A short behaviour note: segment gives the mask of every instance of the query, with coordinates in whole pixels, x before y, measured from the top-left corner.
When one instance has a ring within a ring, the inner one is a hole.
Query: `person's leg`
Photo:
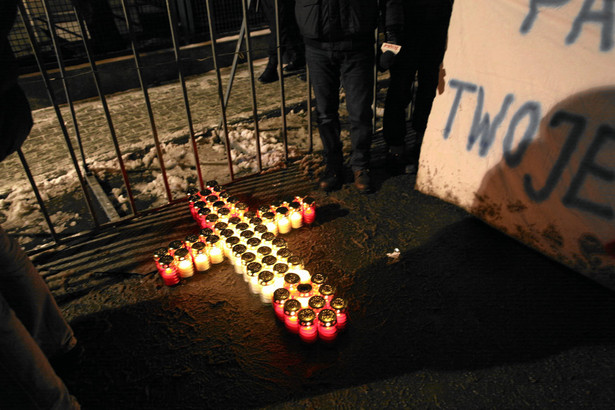
[[[73,331],[64,318],[48,287],[26,254],[16,241],[8,236],[4,230],[0,227],[0,289],[7,302],[34,340],[49,359],[62,354],[72,349],[76,343]]]
[[[342,151],[342,144],[340,138],[339,103],[340,72],[339,64],[331,51],[324,50],[306,45],[306,56],[316,102],[316,110],[318,118],[318,127],[323,147],[325,162],[327,167],[326,174],[334,174],[324,176],[332,178],[330,186],[324,186],[321,182],[321,187],[326,190],[336,188],[342,181],[343,156]]]
[[[288,54],[288,64],[284,67],[285,71],[294,71],[302,69],[305,67],[305,50],[302,38],[296,21],[294,9],[295,9],[295,0],[280,0],[280,16],[282,24],[280,28],[281,42],[283,45],[285,50]]]
[[[276,25],[274,0],[260,0],[264,16],[267,21],[270,30],[270,34],[268,38],[268,63],[263,72],[258,79],[261,82],[265,84],[273,82],[278,80],[277,66],[278,66],[277,44],[276,31]]]
[[[78,409],[80,404],[71,396],[63,382],[56,374],[42,351],[10,307],[4,296],[5,292],[0,292],[0,408],[28,409],[32,408],[43,409]]]

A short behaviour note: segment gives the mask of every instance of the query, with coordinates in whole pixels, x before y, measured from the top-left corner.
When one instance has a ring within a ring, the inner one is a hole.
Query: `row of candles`
[[[272,304],[277,318],[283,322],[288,331],[298,335],[305,343],[313,343],[320,339],[326,342],[331,342],[336,339],[338,332],[346,328],[347,316],[347,304],[344,298],[335,297],[333,287],[325,282],[326,278],[321,274],[312,275],[304,268],[301,258],[292,254],[283,238],[275,236],[314,222],[315,216],[314,199],[296,197],[277,202],[269,206],[262,206],[255,212],[248,210],[247,206],[221,189],[215,181],[208,181],[204,190],[190,189],[188,193],[191,214],[200,227],[198,234],[189,235],[183,240],[172,241],[168,246],[155,250],[154,259],[159,273],[166,285],[171,286],[178,284],[181,279],[192,277],[195,272],[205,272],[214,264],[222,263],[226,259],[231,263],[236,273],[242,275],[252,293],[259,296],[263,303]]]

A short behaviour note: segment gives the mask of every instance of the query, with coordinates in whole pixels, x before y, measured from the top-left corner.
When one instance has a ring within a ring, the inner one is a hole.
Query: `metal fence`
[[[177,73],[177,82],[183,101],[183,107],[175,107],[184,111],[188,124],[187,141],[194,157],[194,185],[201,189],[205,188],[207,176],[202,173],[202,166],[197,145],[197,136],[192,117],[192,102],[188,95],[181,46],[189,41],[208,39],[216,80],[216,96],[220,106],[219,133],[225,148],[230,182],[236,182],[266,171],[261,158],[261,141],[259,129],[259,111],[255,95],[255,73],[252,61],[252,35],[254,28],[262,28],[262,19],[251,10],[251,0],[204,0],[200,1],[178,0],[110,0],[108,6],[105,27],[112,25],[111,32],[127,44],[105,43],[106,39],[97,39],[96,24],[88,20],[84,4],[92,4],[85,0],[37,0],[20,2],[18,20],[11,34],[13,48],[24,66],[28,58],[33,59],[45,85],[49,100],[57,118],[72,166],[79,184],[84,202],[91,217],[92,225],[71,236],[57,234],[44,197],[40,192],[25,155],[20,149],[18,154],[48,228],[52,245],[90,235],[100,230],[185,200],[185,193],[174,194],[170,185],[154,113],[150,99],[151,89],[143,79],[142,53],[158,38],[163,38],[168,44],[173,52]],[[143,102],[146,107],[150,130],[163,181],[166,198],[164,205],[138,209],[133,189],[125,164],[125,155],[118,140],[115,124],[102,87],[97,62],[101,55],[108,55],[116,48],[129,47],[138,79]],[[96,179],[90,171],[81,145],[80,124],[75,115],[74,104],[66,72],[67,64],[73,64],[76,58],[87,59],[89,73],[96,86],[99,104],[103,110],[109,136],[121,176],[121,189],[128,198],[129,209],[124,216],[112,215],[102,219],[99,211],[101,204],[96,192]],[[230,91],[240,55],[249,74],[249,88],[257,167],[251,175],[237,175],[229,138],[227,111]],[[222,34],[237,33],[237,43],[227,84],[223,86],[218,58],[218,40]],[[278,113],[281,122],[279,136],[282,142],[285,162],[289,161],[286,118],[287,108],[283,72],[280,64],[278,69],[279,77]],[[309,71],[306,71],[303,105],[307,113],[308,153],[312,151],[312,100],[310,89]],[[58,80],[62,81],[65,104],[61,106],[52,86],[49,71],[50,67],[56,67]],[[150,25],[167,33],[159,37],[148,35]],[[280,49],[278,46],[278,61],[283,61]],[[148,23],[146,19],[157,19],[158,23]],[[377,116],[374,111],[374,131]]]

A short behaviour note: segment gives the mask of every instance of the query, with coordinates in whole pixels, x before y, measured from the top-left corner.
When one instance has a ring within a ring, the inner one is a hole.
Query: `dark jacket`
[[[306,43],[314,45],[316,43],[332,43],[349,42],[359,44],[369,44],[374,42],[374,31],[379,22],[379,16],[382,11],[385,27],[403,25],[403,13],[402,0],[296,0],[295,7],[295,12],[298,25]]]

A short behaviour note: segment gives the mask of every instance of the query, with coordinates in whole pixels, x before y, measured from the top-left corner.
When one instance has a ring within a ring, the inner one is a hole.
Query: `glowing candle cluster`
[[[167,247],[161,247],[154,252],[154,260],[160,275],[166,285],[173,286],[197,273],[201,273],[226,260],[233,266],[235,272],[245,280],[251,293],[258,295],[263,304],[271,304],[277,317],[291,333],[298,334],[303,342],[312,343],[317,341],[332,342],[345,327],[347,322],[346,301],[334,295],[334,288],[326,282],[324,274],[312,274],[304,267],[302,259],[290,251],[285,240],[279,236],[315,222],[315,200],[310,197],[299,197],[289,198],[259,207],[256,211],[250,211],[247,205],[225,191],[214,181],[208,181],[204,190],[188,189],[188,199],[191,215],[200,227],[198,234],[189,235],[183,240],[172,241]]]

